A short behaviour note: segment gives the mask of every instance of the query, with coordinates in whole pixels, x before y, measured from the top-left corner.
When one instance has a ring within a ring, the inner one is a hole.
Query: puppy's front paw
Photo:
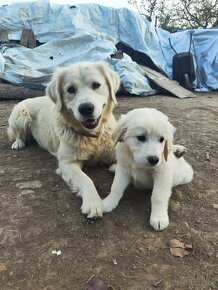
[[[187,152],[187,148],[185,146],[181,145],[173,145],[173,152],[174,154],[178,159],[182,157]]]
[[[103,214],[102,202],[100,198],[101,197],[90,200],[83,200],[82,206],[81,209],[83,214],[87,215],[87,218],[98,218],[98,217],[102,218]]]
[[[109,197],[106,197],[103,201],[102,199],[103,211],[105,213],[110,212],[115,208],[117,207],[118,203],[114,200],[108,196]]]
[[[163,214],[156,215],[152,214],[151,213],[150,220],[150,225],[157,231],[163,230],[164,229],[168,227],[169,223],[169,218],[167,213]]]

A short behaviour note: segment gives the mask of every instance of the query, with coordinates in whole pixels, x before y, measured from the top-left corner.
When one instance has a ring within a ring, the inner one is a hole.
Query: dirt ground
[[[0,108],[0,264],[0,289],[7,290],[58,290],[62,289],[77,290],[86,290],[91,282],[99,278],[111,285],[111,289],[122,290],[169,289],[218,289],[217,279],[218,275],[217,225],[217,212],[218,208],[217,191],[218,185],[217,181],[218,101],[218,93],[200,95],[196,98],[183,100],[165,96],[155,96],[144,98],[119,97],[115,113],[117,117],[135,107],[155,107],[167,114],[176,128],[175,143],[180,143],[188,147],[187,159],[193,166],[195,173],[194,179],[190,184],[174,188],[169,207],[170,225],[164,231],[156,232],[149,226],[150,204],[150,192],[141,191],[129,187],[118,208],[109,214],[105,214],[102,220],[88,222],[80,212],[81,200],[72,193],[61,177],[55,174],[57,163],[54,157],[34,144],[20,151],[12,151],[6,135],[7,121],[10,112],[16,101],[0,101]],[[113,177],[105,168],[96,167],[86,169],[87,174],[92,178],[102,198],[109,193]],[[173,256],[169,251],[168,242],[172,239],[178,239],[192,245],[193,249],[188,256],[182,258]],[[61,250],[61,255],[51,254],[53,250]]]

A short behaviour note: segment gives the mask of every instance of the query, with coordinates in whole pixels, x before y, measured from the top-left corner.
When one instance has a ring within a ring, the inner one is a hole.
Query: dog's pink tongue
[[[87,124],[94,125],[98,123],[98,119],[88,119],[84,122]]]
[[[99,120],[100,119],[87,119],[84,123],[83,121],[83,125],[88,129],[95,129],[93,128],[97,127]]]

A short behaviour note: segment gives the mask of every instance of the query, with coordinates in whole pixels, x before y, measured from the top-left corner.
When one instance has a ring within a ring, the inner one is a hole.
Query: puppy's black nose
[[[83,117],[88,117],[92,116],[92,115],[94,111],[94,105],[91,103],[87,102],[87,103],[80,104],[78,109],[81,115],[85,116]]]
[[[152,165],[156,165],[159,161],[159,158],[156,156],[149,156],[148,158],[148,162]]]

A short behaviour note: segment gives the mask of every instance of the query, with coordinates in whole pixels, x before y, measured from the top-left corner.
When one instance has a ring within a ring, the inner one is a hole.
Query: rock
[[[21,182],[16,184],[16,187],[22,190],[23,189],[34,189],[41,188],[42,186],[41,182],[39,180],[35,180],[33,181]]]

